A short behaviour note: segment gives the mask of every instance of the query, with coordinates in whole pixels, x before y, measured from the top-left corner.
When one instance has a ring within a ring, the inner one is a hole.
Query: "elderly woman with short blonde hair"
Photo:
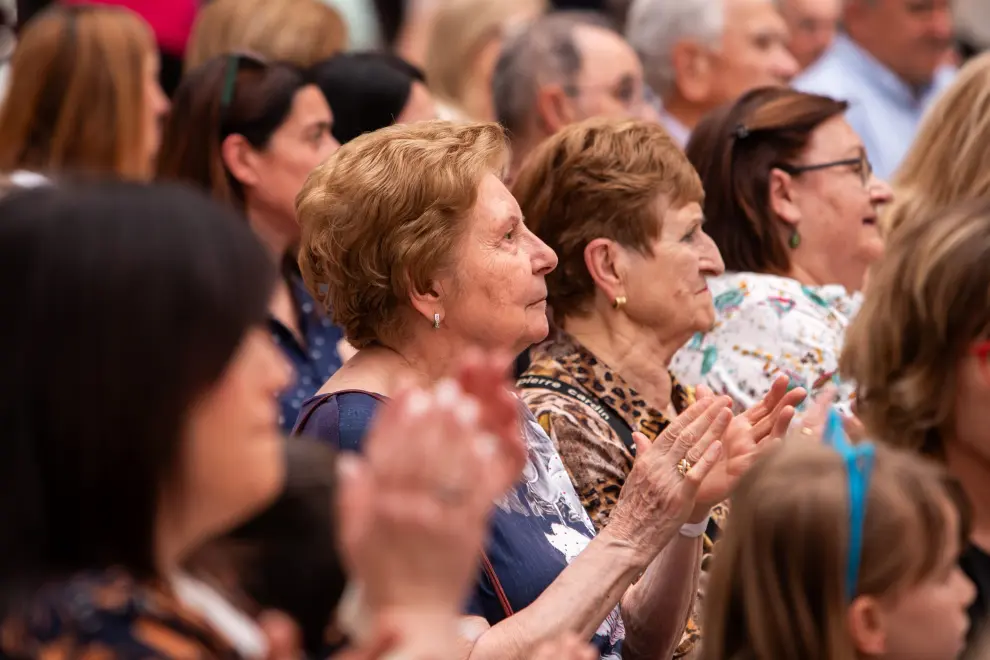
[[[556,255],[525,226],[518,204],[500,180],[509,159],[505,134],[496,123],[464,124],[436,121],[388,128],[353,139],[312,174],[296,204],[303,231],[300,265],[308,286],[321,297],[358,352],[303,408],[295,430],[323,439],[344,450],[361,451],[371,417],[395,394],[398,382],[438,383],[456,392],[450,377],[472,346],[501,355],[505,374],[513,355],[547,336],[546,277],[557,265]],[[601,658],[668,659],[681,634],[698,577],[699,532],[687,522],[719,486],[710,480],[722,451],[721,438],[732,417],[727,397],[707,397],[688,409],[649,447],[646,438],[607,529],[597,535],[550,439],[508,387],[498,389],[500,413],[482,420],[493,439],[523,436],[528,452],[521,480],[498,501],[475,589],[465,614],[463,658],[528,659],[540,641],[569,631],[593,640]],[[457,472],[437,464],[449,481],[436,495],[445,501],[471,496],[472,488]],[[466,379],[463,388],[488,386]]]

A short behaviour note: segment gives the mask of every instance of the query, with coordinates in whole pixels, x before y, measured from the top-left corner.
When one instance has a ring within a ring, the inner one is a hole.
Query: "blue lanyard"
[[[856,445],[851,444],[845,432],[841,415],[834,408],[829,412],[824,438],[825,443],[835,449],[844,459],[847,473],[850,510],[849,541],[846,568],[846,598],[851,601],[856,595],[861,558],[866,502],[870,480],[875,458],[875,445],[867,442]]]

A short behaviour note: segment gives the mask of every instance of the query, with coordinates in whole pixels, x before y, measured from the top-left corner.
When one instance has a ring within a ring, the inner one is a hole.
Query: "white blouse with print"
[[[839,381],[837,370],[846,328],[861,305],[861,293],[850,294],[841,286],[808,287],[791,278],[753,273],[729,272],[708,281],[714,300],[717,317],[716,324],[710,332],[697,335],[675,355],[670,370],[685,384],[705,384],[718,394],[730,395],[738,411],[749,408],[763,397],[780,374],[789,375],[792,387],[804,387],[812,394],[831,381],[838,386],[837,404],[850,404],[853,397],[853,385]]]

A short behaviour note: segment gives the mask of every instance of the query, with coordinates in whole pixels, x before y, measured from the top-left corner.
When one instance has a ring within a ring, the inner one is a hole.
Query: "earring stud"
[[[617,296],[613,303],[613,308],[618,310],[622,308],[627,302],[627,298],[624,296]]]
[[[439,313],[435,313],[434,315],[434,319],[433,324],[434,329],[439,329],[440,327],[441,318]]]

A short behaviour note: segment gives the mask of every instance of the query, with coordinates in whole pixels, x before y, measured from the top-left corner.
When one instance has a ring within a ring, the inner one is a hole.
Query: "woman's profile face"
[[[479,345],[485,349],[517,352],[545,338],[548,333],[546,275],[556,267],[557,259],[553,251],[527,228],[516,200],[495,174],[488,174],[481,182],[475,207],[464,221],[467,225],[457,246],[451,271],[439,279],[440,289],[449,293],[442,302],[444,327],[456,334],[464,345]]]
[[[862,141],[843,117],[835,117],[818,126],[812,134],[809,144],[797,165],[807,167],[850,161],[846,164],[836,165],[802,173],[792,178],[795,205],[800,212],[796,227],[801,236],[801,247],[815,255],[811,261],[828,262],[827,273],[821,273],[819,279],[828,278],[821,284],[841,284],[851,291],[861,289],[866,268],[882,256],[884,245],[878,222],[879,207],[893,199],[888,185],[871,174]]]
[[[182,521],[187,534],[200,537],[191,541],[203,541],[208,536],[225,531],[271,501],[281,490],[285,476],[283,439],[278,426],[279,409],[276,396],[291,382],[291,368],[267,331],[261,328],[250,328],[219,380],[200,397],[191,410],[187,421],[177,494],[170,498],[168,505],[180,507]]]
[[[680,207],[669,208],[662,198],[655,205],[657,220],[661,225],[658,237],[650,244],[651,254],[620,247],[624,256],[621,261],[627,301],[623,309],[625,314],[638,324],[652,329],[678,343],[687,342],[694,333],[710,331],[715,319],[713,301],[706,279],[724,272],[724,265],[718,249],[713,241],[704,231],[702,210],[699,203],[691,202]]]
[[[297,240],[299,231],[295,216],[295,199],[311,172],[338,149],[340,145],[331,134],[333,118],[330,107],[320,89],[314,85],[307,85],[296,92],[290,111],[285,120],[272,135],[266,147],[258,153],[260,164],[256,170],[259,180],[248,192],[248,203],[264,213],[266,217],[278,218],[280,232]]]
[[[170,107],[169,102],[159,83],[160,65],[158,53],[152,53],[146,58],[143,72],[143,101],[144,115],[142,119],[143,130],[145,137],[146,158],[149,166],[153,167],[161,143],[162,127],[163,120]]]

